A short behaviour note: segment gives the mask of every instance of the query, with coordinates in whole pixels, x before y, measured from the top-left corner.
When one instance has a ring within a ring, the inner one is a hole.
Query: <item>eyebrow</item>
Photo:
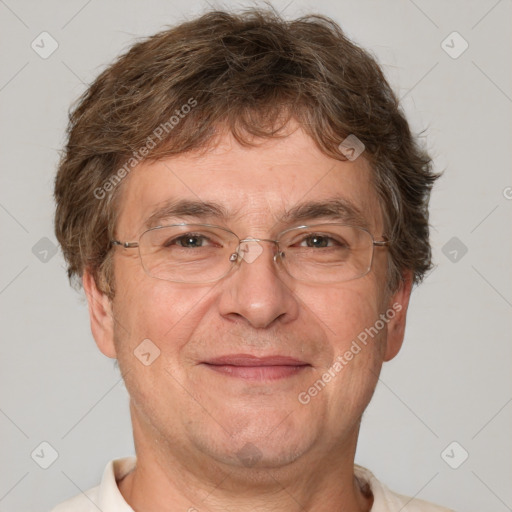
[[[325,219],[338,222],[342,222],[360,227],[369,228],[369,222],[359,209],[353,204],[347,200],[340,198],[334,198],[322,201],[311,201],[298,204],[288,211],[281,217],[281,221],[288,223],[300,222],[308,220]]]
[[[326,200],[304,202],[297,205],[278,216],[279,223],[290,224],[319,219],[324,219],[338,222],[342,222],[368,229],[368,221],[359,209],[349,201],[341,198],[334,198]],[[146,230],[159,225],[163,222],[174,219],[178,222],[182,221],[184,217],[192,217],[199,221],[211,219],[226,221],[238,212],[229,213],[223,205],[213,202],[183,199],[181,200],[170,200],[166,201],[153,211],[144,223]]]
[[[183,199],[181,200],[170,200],[166,201],[155,210],[146,220],[144,224],[147,229],[160,225],[164,221],[176,218],[179,222],[182,217],[193,217],[199,220],[204,220],[211,218],[224,220],[228,218],[228,213],[224,207],[217,203]]]

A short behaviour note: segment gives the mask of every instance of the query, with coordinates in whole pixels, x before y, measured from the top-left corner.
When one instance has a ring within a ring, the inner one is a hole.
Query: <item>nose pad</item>
[[[240,244],[238,251],[241,258],[248,263],[252,263],[261,255],[263,251],[263,247],[258,243],[258,239],[250,238],[245,238]]]
[[[275,240],[260,239],[249,237],[241,241],[236,251],[231,254],[229,258],[230,262],[239,264],[243,260],[249,263],[254,262],[263,252],[263,246],[258,242],[272,242],[278,247]],[[284,258],[285,254],[278,249],[273,257],[273,261],[277,263]]]
[[[276,264],[283,263],[283,260],[285,256],[285,254],[283,251],[277,250],[273,258],[273,260]]]
[[[283,261],[284,257],[285,257],[285,253],[283,251],[279,250],[278,250],[274,256],[274,260],[277,264],[278,260]]]

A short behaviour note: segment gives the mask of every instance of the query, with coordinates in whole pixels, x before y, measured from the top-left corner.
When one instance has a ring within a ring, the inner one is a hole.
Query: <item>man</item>
[[[96,79],[70,115],[69,139],[56,180],[56,232],[69,266],[69,276],[80,279],[87,295],[93,336],[102,353],[117,360],[128,391],[137,457],[111,461],[99,486],[57,507],[54,511],[315,511],[442,511],[447,509],[393,493],[354,460],[361,417],[374,392],[382,364],[400,351],[411,289],[429,268],[428,199],[435,177],[429,156],[418,147],[393,93],[374,59],[347,39],[333,21],[316,15],[289,22],[272,12],[254,10],[238,15],[214,11],[136,44]]]

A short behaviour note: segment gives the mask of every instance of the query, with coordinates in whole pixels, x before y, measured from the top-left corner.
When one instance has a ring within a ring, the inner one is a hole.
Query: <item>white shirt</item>
[[[50,512],[98,512],[98,508],[103,512],[134,512],[132,508],[127,504],[118,488],[117,483],[135,467],[136,457],[129,457],[110,461],[105,468],[100,485],[95,487],[64,502]],[[362,485],[368,484],[374,497],[374,501],[371,512],[454,512],[449,509],[442,507],[414,498],[410,498],[394,493],[377,480],[370,471],[355,464],[354,469],[355,475]]]

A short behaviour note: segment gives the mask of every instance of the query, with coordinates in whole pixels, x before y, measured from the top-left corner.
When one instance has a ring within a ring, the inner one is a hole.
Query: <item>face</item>
[[[406,285],[392,295],[386,293],[387,248],[375,247],[372,268],[367,275],[350,281],[325,285],[294,280],[273,260],[273,244],[261,243],[262,252],[251,262],[245,260],[221,280],[207,284],[185,284],[156,279],[144,272],[137,249],[114,248],[115,297],[111,303],[98,292],[88,274],[84,280],[90,303],[93,333],[102,352],[118,359],[132,402],[133,419],[155,438],[190,455],[236,466],[251,464],[269,468],[281,466],[313,454],[319,457],[333,452],[334,447],[354,448],[360,418],[372,395],[382,362],[396,355],[402,340],[409,289]],[[155,226],[182,222],[215,224],[229,229],[241,237],[274,239],[279,232],[300,225],[342,221],[346,217],[319,212],[299,220],[286,214],[302,203],[327,203],[337,200],[350,205],[377,240],[383,239],[383,222],[368,163],[362,156],[352,162],[334,160],[323,154],[300,128],[285,138],[268,140],[256,147],[243,147],[226,134],[215,148],[205,153],[182,155],[153,163],[144,163],[132,171],[123,184],[116,235],[121,241],[137,241],[151,216]],[[177,200],[217,204],[224,214],[214,211],[167,212],[166,218],[154,214]],[[134,355],[144,353],[145,365]]]

